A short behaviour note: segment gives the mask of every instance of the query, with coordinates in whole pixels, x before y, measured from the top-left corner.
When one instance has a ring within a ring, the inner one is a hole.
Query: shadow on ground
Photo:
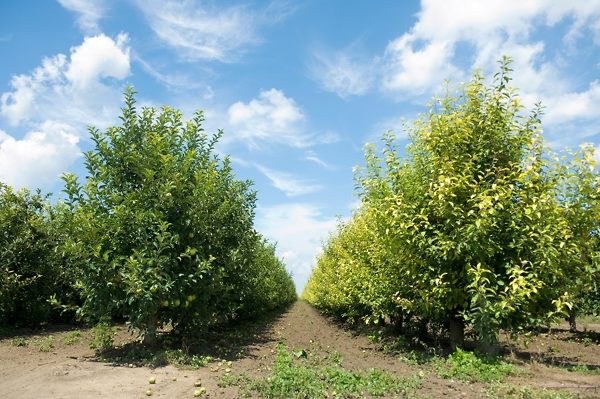
[[[131,341],[121,346],[98,352],[96,356],[88,360],[107,362],[115,366],[127,366],[131,365],[157,367],[173,364],[179,366],[197,368],[205,366],[213,360],[230,361],[245,358],[254,358],[253,347],[277,341],[271,327],[287,312],[287,308],[266,313],[255,319],[239,321],[223,326],[203,331],[191,339],[183,339],[170,332],[163,332],[159,334],[157,346],[149,346],[137,341]]]

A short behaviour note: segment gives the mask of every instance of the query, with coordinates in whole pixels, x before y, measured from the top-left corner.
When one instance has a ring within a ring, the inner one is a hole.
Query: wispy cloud
[[[82,31],[87,34],[96,34],[101,32],[99,25],[99,20],[103,17],[106,10],[106,6],[104,0],[58,0],[59,3],[65,8],[78,14],[77,23]]]
[[[297,177],[291,173],[278,171],[266,167],[258,164],[255,164],[256,168],[271,181],[274,187],[285,193],[286,196],[293,197],[314,193],[320,191],[323,187],[312,182]]]
[[[175,1],[153,0],[148,1],[136,0],[138,7],[145,15],[151,28],[159,39],[168,46],[176,49],[183,58],[194,61],[199,60],[230,62],[238,60],[247,48],[261,43],[260,29],[265,25],[283,20],[294,9],[285,2],[272,3],[267,8],[260,10],[255,10],[246,5],[233,5],[225,6],[187,1]]]
[[[332,92],[343,98],[365,94],[373,85],[375,78],[377,60],[370,60],[365,57],[360,57],[357,48],[357,44],[340,51],[335,52],[327,51],[316,51],[308,67],[311,78],[319,82],[322,88],[327,91]]]
[[[315,152],[313,151],[307,151],[305,158],[305,160],[312,162],[326,169],[332,170],[335,169],[333,166],[319,158]]]
[[[133,59],[141,66],[143,70],[157,81],[169,89],[174,90],[188,90],[205,89],[205,99],[212,96],[212,90],[210,86],[184,72],[163,73],[150,63],[146,61],[138,54],[134,54]]]
[[[316,256],[321,252],[322,242],[326,240],[329,234],[335,230],[337,223],[336,219],[323,216],[322,211],[319,207],[312,204],[300,203],[290,203],[271,206],[258,206],[257,211],[256,224],[257,230],[273,241],[277,241],[277,252],[283,259],[287,267],[292,273],[298,292],[302,291],[315,264]]]

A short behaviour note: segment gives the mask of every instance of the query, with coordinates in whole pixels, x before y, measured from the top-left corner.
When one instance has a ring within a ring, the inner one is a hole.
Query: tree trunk
[[[393,319],[393,329],[396,334],[401,334],[403,331],[404,318],[402,314],[400,314]]]
[[[429,320],[424,317],[419,320],[418,328],[418,332],[417,333],[419,338],[424,341],[428,341],[429,336],[428,331],[428,326]]]
[[[568,315],[567,320],[569,323],[569,331],[572,333],[576,333],[577,331],[576,317],[576,313],[574,308],[571,308],[569,311]]]
[[[156,314],[151,315],[147,325],[148,326],[144,336],[143,344],[152,347],[157,347],[157,330],[158,318]]]
[[[452,315],[449,321],[449,325],[450,341],[452,349],[460,348],[464,346],[464,331],[465,327],[463,318],[456,314]]]

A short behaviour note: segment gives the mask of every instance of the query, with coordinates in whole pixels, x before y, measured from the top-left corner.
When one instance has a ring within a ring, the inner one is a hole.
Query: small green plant
[[[382,334],[380,330],[375,330],[370,335],[369,333],[368,338],[371,343],[380,343],[382,340]]]
[[[339,366],[341,366],[341,365],[343,358],[341,354],[339,352],[335,351],[331,353],[326,357],[331,361],[331,362]]]
[[[569,392],[561,392],[552,390],[527,387],[518,387],[502,384],[494,384],[486,392],[488,398],[493,399],[574,399],[579,396]]]
[[[180,349],[176,350],[169,350],[165,351],[165,357],[168,363],[172,364],[177,367],[196,369],[204,367],[213,360],[213,357],[208,355],[186,354],[183,350]]]
[[[40,352],[47,352],[51,351],[54,347],[54,337],[51,335],[35,340],[34,344]]]
[[[11,345],[17,347],[24,347],[28,346],[29,342],[28,340],[22,337],[16,337],[11,340]]]
[[[64,344],[69,345],[73,345],[80,342],[81,340],[81,333],[79,330],[75,330],[68,333],[63,339]]]
[[[445,362],[438,366],[438,374],[444,378],[454,378],[468,382],[497,382],[501,381],[507,376],[516,373],[516,368],[512,365],[504,362],[497,356],[477,354],[459,349],[451,354]]]
[[[236,375],[228,374],[224,374],[217,383],[219,387],[239,386],[248,384],[252,380],[244,374]]]
[[[100,351],[104,351],[109,349],[113,347],[114,341],[114,336],[116,332],[116,328],[110,325],[107,320],[102,320],[92,328],[92,339],[90,343],[90,348],[94,350]]]
[[[596,375],[600,375],[600,368],[596,368],[590,367],[586,365],[573,365],[571,366],[565,367],[568,371],[585,374]]]

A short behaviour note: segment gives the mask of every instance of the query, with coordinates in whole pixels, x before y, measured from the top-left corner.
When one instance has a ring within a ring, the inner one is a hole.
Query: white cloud
[[[293,197],[313,193],[321,190],[323,186],[298,178],[290,173],[278,171],[257,164],[256,168],[270,180],[274,187],[284,192],[286,196]]]
[[[335,219],[323,217],[319,208],[313,205],[301,203],[291,203],[257,208],[256,227],[265,237],[277,243],[278,256],[282,256],[287,268],[291,271],[298,291],[302,291],[309,277],[317,255],[321,250],[323,241],[327,239],[329,234],[335,230],[337,223]]]
[[[70,64],[65,74],[66,78],[73,84],[80,87],[87,87],[91,84],[98,82],[101,78],[110,77],[118,79],[122,79],[128,76],[130,72],[130,50],[126,46],[128,38],[126,34],[119,34],[115,40],[104,35],[100,35],[92,37],[86,37],[81,45],[71,50]]]
[[[145,15],[151,28],[159,39],[167,45],[179,51],[184,58],[191,60],[211,60],[225,62],[230,62],[240,57],[246,47],[259,44],[261,40],[258,32],[263,25],[279,21],[289,14],[292,9],[283,3],[260,10],[252,10],[246,6],[240,5],[219,7],[190,1],[139,0],[135,2]]]
[[[342,51],[334,53],[319,52],[314,55],[314,59],[309,68],[309,72],[312,78],[319,82],[326,91],[332,92],[343,98],[364,94],[372,87],[375,76],[375,72],[374,61],[370,61],[362,60],[353,55],[354,47]]]
[[[440,85],[447,79],[457,80],[462,77],[462,72],[450,62],[453,49],[452,44],[445,41],[439,42],[432,42],[418,49],[414,49],[414,41],[419,39],[409,33],[393,41],[387,46],[383,60],[384,65],[383,69],[382,88],[386,91],[399,91],[419,95]]]
[[[103,128],[115,122],[119,112],[122,90],[112,79],[120,80],[129,75],[129,50],[126,46],[127,36],[123,34],[114,39],[101,35],[85,38],[81,45],[71,48],[70,55],[59,54],[44,58],[41,64],[30,73],[13,76],[10,83],[12,90],[0,95],[0,115],[19,131],[28,132],[22,137],[12,136],[4,132],[0,136],[0,179],[16,186],[38,187],[50,184],[80,156],[79,141],[87,136],[86,126],[91,125]]]
[[[91,34],[95,34],[100,33],[100,29],[98,23],[100,19],[104,16],[105,10],[105,5],[103,0],[58,0],[59,3],[65,8],[78,14],[77,22],[80,28],[84,33]]]
[[[53,182],[82,154],[78,146],[79,139],[70,126],[56,121],[46,121],[36,129],[29,132],[21,139],[17,139],[0,130],[0,181],[15,187],[23,187],[36,188]]]
[[[12,126],[27,121],[38,123],[48,120],[58,120],[69,123],[86,125],[91,124],[102,126],[113,120],[118,111],[121,96],[120,89],[111,84],[102,82],[104,78],[124,79],[130,73],[129,50],[126,46],[127,35],[119,34],[115,40],[102,34],[97,36],[85,38],[82,44],[72,48],[69,57],[62,54],[44,58],[41,65],[34,69],[32,73],[13,76],[11,80],[12,91],[6,92],[0,96],[0,113]]]
[[[579,39],[591,35],[596,45],[600,45],[600,0],[567,2],[523,0],[492,0],[484,2],[476,0],[423,0],[417,16],[417,20],[410,30],[388,44],[381,63],[381,88],[386,92],[402,96],[410,95],[431,94],[438,89],[443,80],[449,78],[455,83],[468,77],[469,70],[476,68],[481,69],[485,75],[497,70],[497,61],[503,53],[513,58],[512,84],[520,89],[521,98],[528,108],[541,99],[543,105],[547,106],[548,113],[544,120],[550,127],[558,125],[564,127],[569,123],[576,127],[557,143],[593,135],[598,132],[596,127],[600,119],[600,113],[591,105],[598,101],[598,82],[582,82],[583,77],[566,73],[566,68],[574,61],[564,57],[565,51],[548,52],[547,47],[548,43],[534,36],[539,30],[549,27],[568,31],[563,39],[563,50],[573,51]],[[582,91],[575,89],[587,83],[589,87]],[[555,137],[557,133],[550,128],[551,134]],[[561,50],[561,42],[554,44]],[[465,53],[472,54],[472,58],[465,57]]]
[[[44,58],[41,66],[37,67],[30,75],[17,75],[12,77],[11,82],[14,91],[3,93],[0,97],[0,112],[13,125],[18,124],[21,120],[26,119],[31,115],[32,107],[39,92],[44,90],[44,86],[51,85],[60,84],[62,79],[63,71],[66,65],[66,58],[63,54],[59,54],[53,57]]]
[[[228,116],[229,122],[234,129],[230,137],[243,141],[251,147],[258,147],[260,143],[267,144],[272,143],[285,144],[295,147],[305,147],[310,145],[309,140],[303,129],[304,115],[293,99],[285,96],[282,91],[275,89],[260,92],[258,97],[247,103],[237,102],[231,105],[228,110]]]
[[[318,165],[323,167],[323,168],[331,170],[335,169],[333,166],[319,158],[315,152],[313,151],[307,151],[305,159]]]
[[[565,93],[550,97],[546,104],[547,111],[544,118],[544,122],[551,125],[568,123],[573,121],[592,120],[600,118],[600,107],[597,105],[600,104],[600,82],[596,80],[591,83],[586,91]]]

